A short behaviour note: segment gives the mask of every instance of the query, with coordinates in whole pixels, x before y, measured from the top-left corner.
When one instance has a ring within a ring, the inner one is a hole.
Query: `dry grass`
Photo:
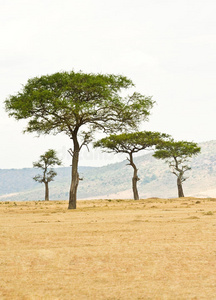
[[[149,199],[136,201],[116,200],[78,201],[78,210],[67,210],[67,202],[0,202],[0,299],[111,299],[203,299],[216,299],[216,199],[202,199],[184,198],[183,200],[177,199]]]

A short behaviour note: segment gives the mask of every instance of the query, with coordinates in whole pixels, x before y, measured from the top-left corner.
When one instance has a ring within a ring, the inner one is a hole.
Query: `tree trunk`
[[[183,189],[182,185],[181,178],[178,177],[177,180],[178,194],[179,199],[180,197],[184,197]]]
[[[132,179],[132,185],[134,200],[139,200],[139,196],[137,187],[137,183],[139,180],[138,176],[137,173],[138,175],[138,170],[136,166],[133,161],[133,157],[131,152],[129,155],[130,155],[130,160],[129,158],[130,164],[133,167],[134,171]]]
[[[137,187],[137,183],[138,179],[136,178],[138,178],[136,174],[135,176],[135,169],[134,171],[134,175],[132,179],[132,186],[133,190],[134,200],[139,200],[139,196]]]
[[[79,150],[80,152],[79,144],[77,138],[77,136],[76,135],[73,139],[74,149],[72,155],[72,173],[70,190],[69,195],[69,204],[68,209],[76,209],[77,195],[77,190],[79,182],[78,166],[79,156]]]
[[[48,182],[45,182],[45,201],[49,201],[49,193]]]

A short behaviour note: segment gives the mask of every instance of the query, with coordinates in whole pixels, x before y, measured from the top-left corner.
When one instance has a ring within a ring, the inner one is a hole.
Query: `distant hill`
[[[127,166],[127,160],[117,163],[111,164],[101,167],[79,167],[80,176],[84,179],[79,183],[78,199],[105,198],[132,198],[131,179],[133,172],[131,166]],[[141,198],[154,197],[177,197],[176,176],[169,171],[167,164],[152,157],[151,153],[134,158],[139,170],[139,174],[140,180],[138,184],[139,193]],[[202,150],[200,155],[191,160],[191,164],[192,170],[188,172],[188,179],[183,185],[185,196],[208,197],[216,197],[216,141],[208,141],[200,144]],[[38,170],[31,168],[24,169],[0,169],[0,201],[4,201],[8,200],[13,201],[40,200],[44,199],[44,185],[37,183],[31,178],[38,173]],[[50,199],[57,200],[67,200],[70,186],[71,168],[69,167],[56,168],[58,174],[55,178],[54,182],[50,183]]]

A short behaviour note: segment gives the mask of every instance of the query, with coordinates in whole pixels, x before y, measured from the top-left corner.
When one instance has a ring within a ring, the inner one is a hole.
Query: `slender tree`
[[[32,178],[37,182],[44,183],[45,187],[45,201],[48,201],[49,199],[49,185],[48,187],[49,182],[53,181],[55,176],[58,174],[51,168],[57,165],[59,166],[62,164],[61,160],[58,159],[56,151],[52,149],[50,149],[42,155],[40,155],[40,159],[36,162],[33,162],[33,167],[41,169],[43,171],[42,175],[40,174],[39,174]]]
[[[133,193],[134,197],[134,200],[139,200],[139,196],[137,186],[137,182],[140,180],[138,176],[138,169],[134,162],[133,155],[134,154],[142,150],[149,149],[153,149],[152,147],[169,137],[169,136],[163,133],[147,131],[142,131],[144,132],[125,133],[117,135],[111,135],[98,141],[94,143],[94,147],[99,147],[104,148],[106,152],[123,153],[127,153],[127,160],[129,161],[128,165],[131,165],[133,169],[132,186]]]
[[[86,74],[81,72],[77,73],[73,72],[67,72],[57,73],[37,78],[29,79],[23,90],[14,96],[10,96],[5,102],[6,111],[18,120],[23,119],[28,119],[28,124],[24,132],[36,132],[39,134],[52,134],[64,133],[70,137],[73,143],[72,147],[69,151],[72,157],[72,170],[71,183],[69,197],[69,209],[76,209],[77,191],[79,181],[78,166],[79,156],[81,148],[85,145],[87,146],[93,139],[94,132],[100,130],[108,134],[136,129],[140,122],[147,119],[154,102],[151,97],[147,97],[135,92],[131,96],[122,97],[121,91],[134,86],[131,80],[123,76],[109,74],[105,75],[101,74]]]
[[[171,170],[171,172],[177,176],[178,197],[184,197],[184,194],[182,185],[185,180],[189,178],[185,176],[185,172],[191,169],[191,167],[187,164],[189,163],[189,159],[193,156],[195,156],[200,153],[201,149],[197,144],[193,142],[181,141],[175,141],[172,139],[169,141],[165,141],[157,145],[155,153],[153,155],[155,158],[165,160],[165,161],[169,166]]]

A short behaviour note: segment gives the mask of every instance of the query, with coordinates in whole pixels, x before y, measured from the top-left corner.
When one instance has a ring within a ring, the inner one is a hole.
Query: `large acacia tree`
[[[132,186],[134,200],[139,200],[139,196],[137,186],[137,182],[140,180],[138,176],[138,169],[135,163],[132,155],[142,150],[149,149],[147,150],[153,149],[154,146],[157,145],[169,137],[167,134],[157,132],[145,131],[140,132],[126,133],[116,135],[111,135],[98,141],[94,143],[94,147],[100,147],[107,152],[122,153],[127,153],[127,160],[129,161],[128,165],[131,165],[133,169]]]
[[[72,157],[72,176],[69,197],[69,209],[76,209],[77,190],[79,181],[78,167],[79,154],[82,147],[89,144],[92,141],[94,132],[98,129],[110,134],[125,130],[136,129],[138,124],[147,118],[154,103],[151,97],[147,97],[135,92],[129,96],[123,97],[121,91],[134,86],[131,80],[121,75],[105,74],[87,74],[80,72],[76,73],[73,71],[69,72],[63,72],[29,79],[23,89],[15,95],[9,96],[5,103],[6,111],[17,120],[23,119],[27,119],[28,123],[24,132],[36,132],[38,135],[54,133],[52,134],[64,133],[69,136],[73,143],[72,147],[69,151]]]
[[[162,142],[156,146],[156,150],[154,154],[153,155],[155,158],[164,160],[168,164],[170,168],[172,173],[177,176],[178,197],[184,197],[183,187],[182,185],[183,183],[188,177],[185,176],[185,172],[191,169],[191,168],[188,164],[191,157],[195,156],[200,153],[201,149],[197,144],[193,142],[181,141],[174,141],[172,138],[171,140]]]

